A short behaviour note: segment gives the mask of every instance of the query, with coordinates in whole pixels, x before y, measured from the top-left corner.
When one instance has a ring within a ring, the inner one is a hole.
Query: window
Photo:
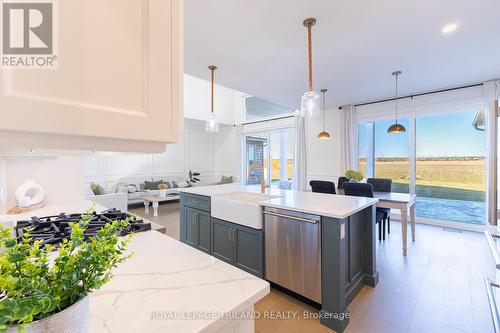
[[[409,181],[410,177],[409,158],[409,138],[408,133],[400,134],[391,134],[387,133],[387,129],[394,121],[380,121],[371,123],[363,123],[358,125],[359,141],[359,152],[358,169],[367,178],[373,177],[393,179],[393,192],[409,193]],[[408,119],[403,119],[399,121],[408,129]]]
[[[418,116],[410,119],[402,119],[401,123],[406,127],[407,132],[402,134],[390,134],[386,132],[392,121],[379,121],[358,124],[358,168],[367,177],[388,178],[393,179],[393,192],[409,193],[413,187],[417,196],[416,215],[421,217],[476,224],[486,224],[485,194],[486,188],[485,156],[486,146],[486,137],[483,128],[477,125],[477,111]],[[414,168],[410,166],[411,147],[415,147]],[[415,130],[414,141],[410,140],[412,130]],[[414,126],[409,126],[414,121]]]
[[[293,129],[282,130],[248,135],[245,137],[246,149],[247,184],[252,185],[261,184],[263,176],[266,185],[276,188],[290,189],[293,175],[294,157],[295,134]]]
[[[245,98],[245,110],[244,121],[250,121],[260,119],[270,118],[277,117],[285,115],[289,115],[293,113],[294,109],[287,107],[282,106],[262,99],[254,96],[249,97]]]
[[[268,151],[268,140],[267,135],[254,135],[246,137],[247,165],[247,185],[261,184],[263,176],[266,184],[268,179],[266,170]]]
[[[485,198],[486,185],[485,164],[486,141],[485,132],[472,126],[477,112],[466,112],[441,115],[420,117],[416,118],[416,188],[417,198],[416,215],[420,216],[439,219],[450,219],[461,222],[479,224],[486,223]]]
[[[387,129],[395,122],[392,120],[388,121],[374,122],[374,150],[375,158],[374,177],[392,179],[393,182],[392,187],[392,192],[409,193],[409,181],[410,177],[409,158],[409,138],[408,131],[400,134],[395,134],[387,133]],[[408,129],[409,125],[408,119],[401,119],[399,122]]]

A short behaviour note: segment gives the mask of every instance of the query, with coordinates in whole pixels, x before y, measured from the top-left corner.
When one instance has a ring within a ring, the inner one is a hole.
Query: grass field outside
[[[485,159],[480,157],[461,157],[456,158],[417,158],[416,165],[416,187],[417,195],[428,197],[459,200],[484,201],[486,184],[485,177]],[[375,177],[380,178],[389,178],[393,180],[394,186],[394,191],[403,192],[409,192],[409,173],[410,167],[408,159],[398,158],[377,158],[375,162]],[[366,174],[366,160],[360,158],[359,165],[359,169]]]

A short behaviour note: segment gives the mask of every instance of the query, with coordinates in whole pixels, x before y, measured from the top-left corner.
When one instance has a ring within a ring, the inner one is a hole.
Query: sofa
[[[178,189],[189,186],[184,177],[168,175],[162,176],[160,175],[152,177],[126,177],[111,181],[105,181],[103,185],[94,183],[89,184],[89,188],[93,186],[94,195],[97,196],[112,194],[118,194],[125,195],[126,199],[128,205],[143,204],[143,196],[156,196],[160,195],[160,190],[146,187],[146,182],[151,183],[158,182],[160,181],[166,184],[168,188],[164,190],[168,196],[172,196],[173,200],[180,197]],[[220,182],[212,183],[198,183],[194,186],[225,184],[239,181],[238,177],[227,176],[221,176]]]
[[[95,194],[91,187],[92,186],[88,186],[84,195],[85,199],[92,201],[97,204],[102,206],[106,208],[114,208],[123,211],[127,211],[128,207],[128,199],[126,193],[103,193]]]
[[[154,177],[128,177],[119,179],[111,188],[111,192],[116,193],[126,193],[127,195],[128,205],[143,203],[143,196],[160,196],[160,191],[157,187],[159,182],[165,184],[167,188],[165,190],[167,196],[178,197],[179,195],[179,187],[185,187],[187,184],[183,178],[172,176],[158,176]],[[148,183],[151,187],[147,187]]]

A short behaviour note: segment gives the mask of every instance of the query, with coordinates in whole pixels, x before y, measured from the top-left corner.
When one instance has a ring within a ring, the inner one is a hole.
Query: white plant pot
[[[27,333],[89,333],[90,313],[90,297],[86,295],[86,297],[64,310],[49,317],[28,324],[26,328]],[[18,326],[12,326],[7,329],[6,333],[18,333]]]

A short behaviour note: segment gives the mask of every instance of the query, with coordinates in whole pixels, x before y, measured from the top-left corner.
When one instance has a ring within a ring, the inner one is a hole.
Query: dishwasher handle
[[[318,224],[319,222],[319,220],[315,219],[311,219],[299,217],[288,215],[278,213],[267,211],[263,211],[264,214],[287,219],[301,221],[299,222],[304,222],[312,224]]]

